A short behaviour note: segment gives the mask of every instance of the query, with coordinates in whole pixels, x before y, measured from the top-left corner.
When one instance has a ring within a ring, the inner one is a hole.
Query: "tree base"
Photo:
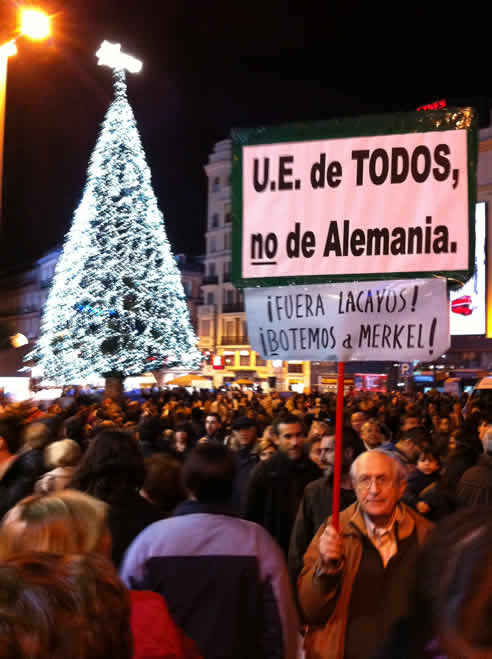
[[[120,401],[123,399],[124,389],[123,385],[124,379],[120,377],[111,376],[105,378],[105,397],[116,401]]]

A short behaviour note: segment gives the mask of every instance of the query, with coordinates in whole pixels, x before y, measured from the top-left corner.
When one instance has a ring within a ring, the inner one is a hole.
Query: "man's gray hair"
[[[369,452],[371,453],[380,453],[385,455],[390,458],[393,464],[393,474],[396,480],[400,483],[407,480],[407,471],[399,458],[391,451],[379,448],[377,448]],[[358,469],[358,463],[361,458],[368,453],[367,451],[362,453],[355,459],[350,468],[350,476],[353,483],[355,483]]]

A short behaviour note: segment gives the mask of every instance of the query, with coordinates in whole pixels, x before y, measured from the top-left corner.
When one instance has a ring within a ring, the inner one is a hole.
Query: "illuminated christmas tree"
[[[120,52],[120,46],[104,42],[98,53],[100,63],[113,67],[114,98],[107,112],[89,164],[86,184],[56,268],[53,284],[44,311],[38,345],[32,355],[42,368],[45,376],[60,383],[76,382],[95,375],[120,378],[164,367],[198,368],[200,361],[196,336],[192,327],[181,278],[166,235],[163,220],[151,183],[151,176],[132,110],[126,95],[125,69],[135,72],[142,66],[137,60]]]

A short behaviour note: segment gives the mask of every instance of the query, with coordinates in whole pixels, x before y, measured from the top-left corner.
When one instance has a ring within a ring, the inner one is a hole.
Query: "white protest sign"
[[[322,274],[392,273],[466,270],[468,266],[468,221],[467,136],[465,129],[433,132],[245,146],[243,150],[243,227],[242,264],[244,277],[304,276]]]
[[[253,349],[264,359],[285,359],[331,361],[357,361],[390,360],[405,361],[418,360],[433,361],[446,351],[450,345],[448,304],[445,279],[431,279],[367,282],[245,289],[245,300],[249,340]]]

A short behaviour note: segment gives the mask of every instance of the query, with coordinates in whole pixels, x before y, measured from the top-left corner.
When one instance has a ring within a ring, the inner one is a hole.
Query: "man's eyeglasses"
[[[369,490],[373,482],[375,482],[377,489],[383,489],[389,487],[393,483],[393,479],[388,476],[383,474],[375,477],[365,476],[364,475],[357,479],[356,483],[357,487],[363,490]]]

